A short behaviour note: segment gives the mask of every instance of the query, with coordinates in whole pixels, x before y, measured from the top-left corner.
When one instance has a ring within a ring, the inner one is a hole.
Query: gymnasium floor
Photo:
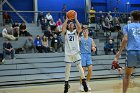
[[[56,84],[52,83],[54,84],[35,86],[25,86],[21,87],[7,88],[0,89],[0,93],[63,93],[63,85],[62,83],[58,84]],[[107,80],[100,80],[94,81],[93,79],[90,83],[92,90],[93,91],[87,92],[85,93],[122,93],[122,80],[120,79],[107,79],[109,80],[105,79]],[[140,93],[140,78],[135,78],[130,81],[130,85],[127,93]],[[85,92],[81,92],[78,90],[79,86],[79,82],[77,81],[70,83],[71,87],[69,90],[69,93],[83,93]]]

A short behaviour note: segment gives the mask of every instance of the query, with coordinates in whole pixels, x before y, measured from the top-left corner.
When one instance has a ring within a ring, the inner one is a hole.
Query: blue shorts
[[[87,67],[91,65],[92,65],[92,61],[91,54],[88,54],[84,53],[86,54],[81,54],[82,67]]]
[[[140,50],[130,50],[127,52],[126,61],[126,67],[136,67],[140,65]]]

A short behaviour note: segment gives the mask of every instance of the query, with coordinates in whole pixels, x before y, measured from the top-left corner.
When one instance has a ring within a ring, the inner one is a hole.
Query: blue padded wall
[[[22,0],[24,1],[18,0],[8,0],[9,3],[18,11],[33,11],[33,0]],[[22,17],[23,16],[25,19],[26,20],[29,22],[32,22],[33,20],[33,13],[20,13]],[[9,13],[11,16],[14,22],[15,21],[18,20],[16,21],[22,22],[20,18],[18,17],[16,13]],[[3,7],[3,10],[7,11],[11,11],[12,10],[7,4],[6,2]]]
[[[78,15],[78,18],[80,21],[81,22],[85,21],[85,0],[38,0],[38,10],[41,11],[60,11],[58,12],[62,11],[62,8],[65,3],[67,7],[67,10],[72,10],[70,9],[77,11]],[[61,14],[57,13],[51,13],[54,18],[55,22],[59,17],[62,18]],[[46,14],[45,12],[44,14]]]
[[[58,11],[60,12],[62,9],[63,4],[66,4],[67,6],[67,10],[71,10],[72,9],[77,11],[78,13],[78,18],[80,21],[81,22],[86,22],[85,9],[86,5],[85,7],[85,0],[38,0],[38,10],[41,11]],[[117,7],[119,12],[129,12],[133,10],[140,10],[140,0],[91,0],[92,5],[94,6],[97,12],[100,11],[106,12],[111,11],[113,11],[114,7]],[[19,11],[33,11],[33,0],[8,0],[15,9]],[[31,13],[19,13],[29,22],[31,22],[33,19],[33,14]],[[58,13],[51,13],[55,21],[60,17],[61,19],[62,17],[60,13],[56,12]],[[14,13],[10,13],[10,14],[14,20],[18,20],[19,19],[17,15]],[[7,4],[4,4],[3,9],[6,10],[11,10]],[[127,6],[126,2],[130,2],[131,3]],[[43,14],[46,15],[46,13]],[[120,2],[117,2],[118,1]]]

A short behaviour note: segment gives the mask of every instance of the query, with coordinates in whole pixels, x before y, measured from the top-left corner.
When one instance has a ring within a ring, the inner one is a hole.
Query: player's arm
[[[92,40],[92,49],[95,53],[96,49],[96,45],[93,39]]]
[[[126,35],[128,34],[124,35],[121,45],[121,46],[116,56],[116,59],[118,59],[125,47],[128,41],[128,36]]]
[[[66,16],[66,19],[62,26],[62,32],[65,33],[66,33],[67,27],[68,18]]]
[[[77,13],[76,13],[75,17],[76,27],[77,25],[77,30],[78,34],[82,31],[81,26],[81,25],[78,20],[77,17]]]

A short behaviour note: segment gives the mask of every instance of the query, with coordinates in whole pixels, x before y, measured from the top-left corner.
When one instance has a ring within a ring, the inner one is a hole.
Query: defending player
[[[127,90],[129,83],[131,75],[135,67],[138,67],[136,66],[140,65],[140,11],[138,10],[134,10],[136,11],[132,11],[131,14],[132,23],[128,24],[125,27],[124,25],[123,32],[124,36],[122,41],[121,46],[118,53],[117,52],[116,57],[117,61],[118,59],[126,45],[127,45],[127,57],[126,61],[125,74],[123,81],[123,93],[126,93],[127,91]]]
[[[92,49],[95,53],[96,49],[96,46],[93,40],[93,39],[88,36],[89,34],[88,28],[86,27],[84,27],[83,30],[83,35],[80,39],[80,48],[81,56],[82,66],[85,73],[86,73],[86,67],[88,69],[87,80],[88,83],[90,80],[90,79],[92,76],[92,62],[91,51]],[[81,78],[80,79],[80,91],[84,91]],[[91,90],[90,86],[88,85],[90,84],[87,83],[88,89],[89,90]]]

